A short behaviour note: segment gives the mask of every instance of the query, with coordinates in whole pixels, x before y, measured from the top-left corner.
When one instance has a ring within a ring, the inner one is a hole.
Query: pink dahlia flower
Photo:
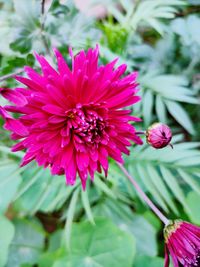
[[[171,255],[174,267],[200,267],[200,228],[187,222],[177,220],[165,227],[164,232],[165,239],[166,243],[165,250],[165,267],[169,267],[169,252]]]
[[[168,145],[170,145],[170,142],[172,138],[172,134],[171,130],[167,125],[160,123],[154,123],[153,125],[149,127],[146,133],[146,137],[148,144],[149,144],[153,147],[157,149],[160,149],[165,147]]]
[[[135,72],[122,77],[126,69],[125,63],[114,70],[117,59],[105,65],[98,66],[98,47],[95,49],[90,49],[86,52],[82,51],[74,57],[70,49],[70,54],[72,58],[72,71],[68,66],[61,54],[58,50],[54,50],[59,70],[55,70],[46,60],[43,56],[35,55],[41,66],[42,74],[38,73],[30,67],[24,67],[29,78],[17,76],[16,79],[27,87],[25,88],[17,88],[13,90],[2,88],[0,94],[16,105],[1,107],[0,113],[6,121],[5,128],[12,131],[12,140],[22,140],[12,148],[12,151],[26,150],[21,166],[23,166],[34,160],[41,166],[50,167],[51,171],[53,175],[65,174],[67,184],[74,185],[78,173],[84,189],[89,174],[92,180],[96,171],[101,172],[102,167],[107,176],[108,166],[108,158],[110,157],[120,163],[123,163],[122,153],[129,154],[128,146],[131,146],[131,141],[141,145],[141,139],[136,135],[135,128],[129,123],[132,121],[139,121],[141,120],[131,115],[131,110],[124,110],[123,108],[133,104],[141,99],[136,94],[138,85],[136,81],[137,74]],[[18,113],[20,116],[16,119],[12,118],[8,112]]]

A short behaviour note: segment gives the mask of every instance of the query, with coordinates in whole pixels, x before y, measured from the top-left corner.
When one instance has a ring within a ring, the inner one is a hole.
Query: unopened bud
[[[165,147],[168,145],[172,146],[170,143],[170,142],[172,138],[172,134],[171,130],[167,125],[160,123],[154,123],[153,125],[149,127],[146,133],[146,139],[148,144],[157,149],[160,149]]]

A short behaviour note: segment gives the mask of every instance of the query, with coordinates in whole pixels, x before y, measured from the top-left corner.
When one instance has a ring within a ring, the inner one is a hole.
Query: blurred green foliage
[[[199,148],[200,116],[200,53],[200,4],[198,0],[183,1],[179,0],[101,0],[101,4],[106,6],[107,12],[104,18],[99,19],[80,12],[71,0],[42,1],[38,0],[0,0],[0,87],[12,87],[16,85],[14,79],[5,79],[4,75],[19,72],[24,65],[30,65],[37,69],[38,66],[33,57],[33,51],[44,54],[52,62],[52,47],[58,47],[69,61],[67,47],[72,46],[75,52],[100,43],[100,60],[104,63],[119,57],[119,64],[124,61],[128,66],[128,72],[135,70],[139,72],[141,102],[134,106],[133,114],[143,118],[143,122],[137,125],[138,129],[146,128],[151,122],[159,121],[170,124],[174,134],[173,142],[174,150],[168,148],[158,151],[146,146],[132,148],[130,156],[125,159],[126,167],[135,177],[143,189],[170,218],[181,217],[200,225],[199,209],[200,189],[200,152]],[[88,183],[86,192],[82,192],[79,181],[75,187],[66,187],[64,176],[52,177],[48,171],[31,164],[19,170],[19,161],[24,156],[22,152],[11,154],[10,149],[12,143],[7,132],[1,127],[0,147],[0,267],[28,267],[32,266],[47,267],[119,267],[158,267],[163,266],[163,248],[162,227],[159,221],[140,200],[132,187],[116,166],[114,161],[110,161],[109,174],[107,180],[100,175],[96,175],[93,185]],[[0,104],[5,104],[5,100],[0,99]]]

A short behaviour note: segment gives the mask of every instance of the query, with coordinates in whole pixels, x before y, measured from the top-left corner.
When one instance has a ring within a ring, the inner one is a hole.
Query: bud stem
[[[146,135],[146,131],[136,131],[135,134],[138,135]]]
[[[18,69],[16,72],[2,76],[0,78],[0,82],[2,82],[7,79],[12,78],[17,75],[23,72],[25,70],[23,69]]]
[[[121,163],[117,163],[119,167],[125,175],[133,185],[140,196],[152,210],[160,219],[165,225],[168,225],[169,223],[169,221],[165,216],[157,207],[149,198],[143,191],[140,187],[139,185],[135,180],[128,172]]]

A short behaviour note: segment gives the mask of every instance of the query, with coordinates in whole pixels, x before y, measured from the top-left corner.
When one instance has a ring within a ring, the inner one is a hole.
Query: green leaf
[[[147,267],[145,266],[152,267],[163,267],[164,263],[164,260],[162,258],[156,257],[153,258],[145,256],[138,256],[138,258],[137,256],[134,264],[133,267]]]
[[[83,206],[87,215],[89,221],[93,224],[95,224],[91,208],[88,196],[88,194],[87,190],[83,191],[82,189],[81,194]]]
[[[64,176],[59,176],[54,180],[48,169],[44,170],[43,168],[39,168],[34,164],[30,164],[31,168],[27,168],[22,174],[23,180],[20,185],[19,190],[15,198],[15,206],[18,210],[22,210],[26,213],[33,214],[39,210],[44,211],[49,211],[58,209],[64,203],[71,193],[72,187],[71,189],[63,186]]]
[[[153,166],[152,167],[149,163],[147,166],[147,170],[150,178],[153,184],[154,184],[158,191],[160,191],[161,194],[163,198],[166,202],[167,203],[169,203],[169,205],[174,212],[174,213],[179,214],[177,209],[175,205],[172,200],[172,198],[165,184],[160,176]]]
[[[61,245],[62,239],[65,231],[60,229],[53,233],[49,236],[49,243],[47,252],[46,252],[42,254],[41,255],[38,262],[39,266],[40,267],[47,267],[52,266],[54,262],[58,259],[62,258],[66,253],[65,249]]]
[[[102,182],[100,178],[96,175],[94,181],[94,183],[97,187],[99,189],[105,193],[107,195],[112,198],[116,199],[116,197],[113,191],[107,186],[105,182]]]
[[[22,157],[23,159],[24,153],[20,151],[13,153],[10,148],[11,147],[3,146],[1,144],[0,148],[0,152],[2,152],[9,155],[15,156],[21,159]]]
[[[190,15],[185,18],[179,18],[175,19],[172,23],[172,30],[182,38],[182,41],[184,45],[189,46],[195,46],[196,44],[200,45],[200,36],[199,38],[200,32],[200,18],[194,14]]]
[[[143,103],[143,114],[146,127],[151,123],[153,115],[153,105],[154,97],[151,91],[146,91],[144,94],[142,99]]]
[[[191,191],[192,192],[188,193],[186,200],[187,205],[190,207],[190,212],[188,214],[192,222],[198,225],[200,224],[200,218],[199,207],[200,199],[200,195],[196,193]]]
[[[167,116],[166,107],[162,98],[160,95],[157,95],[156,98],[156,113],[158,118],[160,122],[165,123],[167,122]]]
[[[0,42],[0,53],[4,55],[6,55],[10,54],[9,44],[12,40],[13,38],[11,28],[11,13],[9,12],[9,8],[7,9],[3,4],[3,8],[1,3],[0,16],[0,21],[1,29],[0,36],[1,40],[7,40],[3,42]],[[6,5],[8,2],[10,1],[6,1]]]
[[[53,39],[56,38],[58,43],[62,45],[63,51],[66,51],[65,47],[67,44],[73,47],[79,51],[79,49],[90,46],[94,43],[94,46],[98,42],[99,44],[99,37],[100,31],[94,25],[94,19],[90,16],[86,16],[81,12],[77,12],[74,5],[72,1],[67,1],[66,5],[62,4],[58,1],[54,1],[57,2],[57,7],[52,12],[48,12],[51,13],[49,21],[45,24],[50,27],[53,31],[49,38]],[[72,24],[73,26],[73,31],[72,28]]]
[[[186,2],[178,0],[174,1],[170,0],[165,1],[159,0],[155,0],[141,1],[134,5],[130,0],[126,5],[123,0],[120,1],[124,8],[122,13],[118,10],[116,6],[113,5],[109,6],[109,11],[123,26],[130,27],[135,30],[141,25],[149,25],[161,34],[165,33],[164,32],[165,28],[163,24],[159,19],[170,19],[174,18],[177,11],[177,6],[181,6]],[[125,13],[124,11],[125,8]]]
[[[167,74],[160,74],[156,71],[149,71],[141,77],[140,82],[145,91],[149,91],[155,95],[156,95],[155,101],[156,110],[156,114],[161,122],[166,122],[166,111],[168,110],[172,117],[174,117],[176,121],[180,124],[190,133],[194,134],[194,127],[189,115],[181,105],[177,103],[177,101],[182,102],[193,104],[200,104],[199,99],[195,95],[193,88],[188,88],[188,83],[187,79],[183,76]],[[152,97],[150,98],[144,98],[142,102],[142,107],[144,116],[144,120],[149,121],[152,116],[152,110],[147,106],[153,107],[154,101],[152,103]]]
[[[76,205],[78,198],[80,190],[80,188],[77,188],[73,193],[70,202],[67,213],[67,218],[65,226],[65,230],[64,241],[67,248],[70,248],[71,232],[72,225],[74,216],[75,215]]]
[[[127,223],[121,225],[121,229],[125,230],[126,229],[134,235],[136,240],[136,244],[137,252],[144,255],[155,256],[157,253],[156,233],[156,231],[152,225],[148,223],[148,221],[141,216],[137,215],[134,215],[132,221],[126,222]],[[146,238],[148,235],[148,239]]]
[[[156,201],[158,205],[165,209],[165,206],[178,215],[178,212],[175,199],[179,201],[183,206],[188,214],[190,209],[186,202],[186,190],[191,188],[199,193],[200,189],[200,184],[198,179],[199,175],[200,155],[200,151],[198,150],[199,144],[196,142],[175,144],[176,141],[180,142],[180,136],[174,136],[172,142],[174,146],[173,150],[169,147],[159,150],[154,149],[148,146],[138,147],[140,146],[134,147],[134,165],[131,158],[129,156],[126,162],[129,167],[130,174],[133,175],[144,190],[151,193],[152,198]]]
[[[42,203],[41,202],[44,198],[44,194],[47,190],[52,178],[49,174],[48,170],[38,169],[38,170],[34,168],[30,168],[23,172],[23,183],[21,184],[19,192],[17,196],[18,200],[15,203],[16,206],[19,206],[19,210],[20,209],[27,212],[32,213],[40,208]]]
[[[28,34],[26,34],[23,32],[21,32],[20,35],[21,36],[17,38],[14,42],[10,43],[10,48],[14,51],[18,51],[22,53],[28,53],[31,49],[32,45],[31,40],[28,39]]]
[[[154,256],[157,255],[156,233],[156,229],[142,216],[135,214],[133,214],[129,206],[120,202],[116,202],[111,199],[106,199],[105,201],[98,204],[93,210],[94,215],[99,216],[103,216],[112,219],[113,222],[118,225],[119,228],[125,231],[130,234],[135,238],[136,242],[136,249],[138,254],[142,254],[150,256]],[[146,238],[148,235],[148,239]]]
[[[15,40],[10,43],[10,48],[14,51],[18,51],[23,54],[24,53],[28,53],[31,49],[34,43],[39,42],[41,42],[41,36],[40,15],[40,1],[38,0],[27,1],[23,0],[14,0],[15,19],[15,23],[12,27],[16,30],[14,32],[13,30],[14,39]]]
[[[113,20],[109,19],[111,20],[106,21],[102,24],[99,24],[100,29],[103,31],[105,36],[103,40],[102,39],[102,43],[106,46],[112,51],[117,54],[122,54],[124,48],[126,44],[128,36],[128,34],[127,30],[122,27],[120,26],[122,25],[116,24]],[[118,44],[116,47],[116,43]]]
[[[27,65],[32,66],[33,66],[35,62],[35,58],[32,54],[28,54],[26,58]]]
[[[8,263],[7,263],[6,267],[21,267],[22,264],[28,263],[33,264],[37,263],[37,261],[44,248],[44,238],[45,238],[43,229],[41,225],[38,221],[34,220],[16,220],[15,223],[15,234],[14,238],[11,243],[9,253]]]
[[[181,105],[175,102],[171,101],[167,101],[165,102],[170,113],[173,116],[177,122],[181,124],[183,128],[187,130],[189,133],[194,134],[195,132],[192,121],[191,120],[189,116],[186,112],[182,107]]]
[[[1,267],[5,266],[6,262],[7,262],[9,246],[14,236],[14,227],[12,223],[6,218],[0,215],[0,265]]]
[[[143,182],[152,193],[154,198],[159,205],[167,212],[168,212],[168,208],[165,203],[163,199],[163,196],[161,195],[159,190],[156,190],[156,188],[154,184],[149,178],[149,176],[148,171],[139,164],[138,164],[134,167],[136,167],[136,170],[139,176]]]
[[[14,4],[15,11],[18,17],[18,19],[21,23],[23,25],[30,29],[31,25],[34,28],[39,18],[40,12],[40,1],[38,0],[27,1],[25,0],[13,0]]]
[[[52,267],[54,263],[55,262],[60,259],[62,259],[65,254],[66,256],[66,251],[62,248],[61,248],[57,250],[52,252],[47,252],[42,254],[38,261],[38,266],[41,267]]]
[[[189,185],[190,185],[190,187],[200,195],[200,188],[199,184],[196,179],[194,179],[193,175],[188,174],[188,173],[183,171],[182,169],[178,169],[178,171],[183,180]]]
[[[162,229],[163,226],[162,223],[155,213],[154,213],[150,210],[146,210],[143,214],[143,216],[154,228],[158,230]]]
[[[143,76],[141,80],[145,87],[151,89],[151,90],[165,98],[173,100],[181,101],[190,103],[189,99],[191,98],[193,99],[192,103],[198,103],[197,99],[193,97],[194,93],[191,89],[187,88],[188,84],[188,82],[186,78],[181,76],[176,75],[164,74],[166,75],[161,75],[157,73],[152,71]],[[188,99],[188,101],[184,101],[183,97],[184,98]]]
[[[73,225],[72,234],[71,250],[66,253],[66,256],[61,259],[56,261],[53,265],[53,267],[78,267],[87,267],[91,266],[96,267],[112,267],[110,266],[120,267],[122,266],[131,267],[132,265],[135,253],[135,242],[132,236],[129,235],[120,230],[112,223],[106,219],[95,219],[96,225],[92,226],[89,222],[83,222],[76,225]],[[81,236],[81,242],[79,241]]]
[[[22,196],[26,191],[27,193],[27,189],[28,191],[29,189],[37,180],[43,173],[43,170],[42,169],[38,171],[37,171],[34,170],[34,173],[32,169],[30,173],[28,169],[26,173],[25,171],[26,176],[24,177],[28,177],[27,182],[26,179],[23,179],[23,183],[21,184],[16,196],[15,195],[15,200],[16,200]]]
[[[0,179],[0,213],[4,212],[14,197],[15,194],[21,181],[20,171],[21,172],[22,171],[19,167],[17,163],[16,163],[12,160],[2,160],[0,166],[0,174],[1,172]],[[6,187],[6,191],[5,189]]]
[[[168,186],[174,194],[176,197],[185,208],[187,212],[189,209],[188,205],[185,202],[185,197],[183,191],[179,185],[173,174],[172,174],[170,170],[162,166],[161,165],[160,170],[162,174],[164,179]]]
[[[52,233],[50,236],[48,249],[48,253],[49,251],[50,253],[55,251],[59,249],[61,245],[61,241],[64,234],[64,230],[60,230],[62,229],[58,230],[57,231]]]

